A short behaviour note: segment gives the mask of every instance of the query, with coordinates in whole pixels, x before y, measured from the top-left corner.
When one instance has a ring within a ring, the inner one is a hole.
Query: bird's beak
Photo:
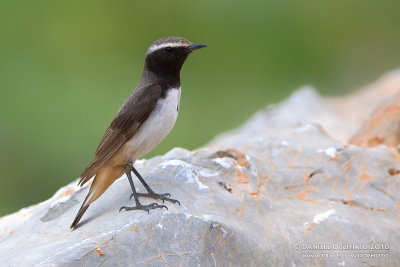
[[[192,44],[188,47],[187,48],[188,53],[189,53],[195,50],[205,47],[207,47],[207,45],[201,44]]]

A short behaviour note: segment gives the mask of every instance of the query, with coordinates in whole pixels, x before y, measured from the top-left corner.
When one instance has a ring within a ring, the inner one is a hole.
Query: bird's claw
[[[167,201],[168,201],[175,204],[179,204],[180,206],[180,202],[177,200],[168,197],[172,195],[169,193],[159,194],[152,192],[149,193],[137,193],[137,196],[140,197],[147,197],[155,199],[159,199],[163,201],[164,204],[166,200]],[[134,195],[133,193],[130,197],[130,200]]]
[[[168,207],[164,205],[161,205],[157,203],[152,203],[148,205],[142,205],[140,204],[134,207],[130,207],[124,206],[120,208],[119,212],[124,209],[127,211],[134,210],[140,210],[147,211],[149,213],[151,208],[152,209],[161,208],[159,209],[166,208],[168,211]]]
[[[149,197],[157,199],[160,199],[165,198],[171,196],[171,194],[170,193],[158,194],[157,194],[153,192],[154,193],[138,193],[136,194],[140,197]],[[131,200],[131,199],[134,195],[133,193],[131,194],[129,199]]]

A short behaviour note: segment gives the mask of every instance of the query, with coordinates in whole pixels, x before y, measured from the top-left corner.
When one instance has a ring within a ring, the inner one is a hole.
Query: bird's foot
[[[171,195],[169,193],[159,194],[158,194],[154,192],[149,192],[147,193],[137,193],[137,196],[140,197],[147,197],[155,199],[159,199],[163,201],[164,204],[164,201],[168,201],[173,203],[176,204],[176,203],[180,205],[180,202],[177,200],[168,197]],[[134,195],[133,193],[130,197],[130,200]]]
[[[124,209],[127,211],[134,210],[143,210],[148,212],[149,214],[150,210],[151,209],[161,208],[159,209],[166,208],[168,211],[168,207],[164,205],[160,205],[157,203],[152,203],[148,205],[143,205],[139,203],[138,202],[137,206],[133,207],[128,207],[124,206],[120,208],[119,212]]]

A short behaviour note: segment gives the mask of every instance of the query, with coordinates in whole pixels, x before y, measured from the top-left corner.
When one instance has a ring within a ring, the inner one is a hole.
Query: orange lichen
[[[364,188],[369,182],[368,180],[374,177],[373,175],[370,175],[366,173],[366,168],[369,166],[367,165],[369,164],[365,163],[362,168],[361,173],[358,179],[360,181],[362,181],[362,185],[360,187],[360,193],[362,193],[364,192]]]
[[[277,169],[276,164],[275,166],[274,161],[273,163],[271,160],[270,165],[273,169]]]
[[[233,213],[235,214],[239,213],[240,218],[244,217],[243,216],[243,207],[242,207],[238,209],[235,209]]]
[[[339,155],[338,154],[334,154],[336,155],[332,157],[328,160],[331,161],[338,162],[339,160]]]
[[[295,156],[291,161],[288,166],[289,170],[290,169],[292,168],[294,164],[297,159],[297,156]]]
[[[342,165],[343,172],[344,170],[345,172],[351,167],[352,159],[351,159],[347,161]]]
[[[249,163],[247,159],[246,158],[246,154],[244,152],[230,148],[227,151],[228,155],[231,156],[236,159],[239,165],[243,167],[247,168],[249,167]]]
[[[76,190],[72,187],[69,187],[67,188],[62,192],[55,197],[58,198],[59,198],[68,196],[74,193],[75,191]]]
[[[389,210],[382,208],[378,208],[366,207],[364,208],[370,210],[375,211],[382,212],[386,212]]]
[[[21,217],[26,218],[30,217],[33,213],[33,209],[37,204],[33,205],[28,207],[29,208],[23,209],[17,213],[20,213]]]
[[[347,200],[344,200],[343,203],[344,204],[352,206],[354,205],[354,197],[352,193],[348,193],[346,194]]]
[[[369,164],[365,163],[362,168],[362,172],[360,176],[359,175],[359,180],[367,180],[374,177],[373,175],[369,175],[365,173],[367,172],[365,172],[367,167],[369,166],[367,165]]]
[[[305,173],[304,182],[306,185],[309,185],[310,176],[307,169],[305,169]]]
[[[299,200],[306,201],[313,203],[316,203],[317,201],[313,199],[306,199],[307,195],[316,189],[313,187],[306,189],[297,193],[296,196]]]
[[[308,227],[306,230],[305,235],[305,239],[308,237],[309,233],[316,224],[315,222],[312,222]]]
[[[242,172],[239,168],[236,172],[236,176],[238,177],[237,183],[240,184],[248,184],[249,180],[248,182],[248,178],[246,174],[247,173]]]
[[[94,250],[98,253],[99,257],[101,257],[105,254],[104,253],[101,249],[101,247],[100,249],[99,247]]]
[[[243,167],[247,168],[249,165],[248,161],[245,159],[240,159],[237,161],[239,162],[237,163]]]
[[[228,149],[223,151],[218,151],[217,154],[218,157],[230,157],[235,159],[238,164],[242,167],[247,168],[249,167],[249,163],[248,161],[245,153],[241,151],[231,148]]]
[[[378,107],[375,111],[372,116],[367,123],[365,123],[361,130],[350,140],[350,143],[357,145],[366,146],[374,146],[382,144],[391,145],[398,145],[400,141],[398,137],[398,131],[395,125],[399,123],[400,108],[399,97],[396,102],[392,103],[385,102]]]
[[[301,147],[300,151],[299,151],[292,149],[291,152],[295,153],[295,156],[294,157],[289,164],[288,167],[290,169],[292,168],[294,164],[297,160],[297,159],[300,155],[302,153],[302,149]]]
[[[128,229],[130,232],[134,232],[133,231],[137,233],[139,232],[139,229],[132,224]]]
[[[368,126],[366,131],[368,132],[372,130],[378,126],[384,119],[388,117],[388,113],[389,114],[391,118],[388,119],[391,120],[395,117],[400,113],[400,105],[399,103],[395,103],[393,104],[388,106],[381,111],[377,113]],[[383,105],[385,105],[385,103],[379,107],[382,108]]]
[[[303,184],[299,185],[290,185],[285,187],[284,189],[286,190],[290,190],[298,188],[304,185],[301,185]]]
[[[251,192],[250,195],[257,201],[262,197],[261,194],[260,194],[263,187],[267,182],[268,178],[268,176],[263,176],[265,177],[258,176],[257,179],[257,191],[255,192]]]
[[[239,213],[240,215],[241,220],[243,217],[243,205],[245,194],[246,193],[242,192],[241,197],[241,203],[242,203],[240,208],[239,209],[235,209],[233,213],[234,214]]]
[[[345,205],[346,205],[357,208],[362,208],[368,210],[380,212],[386,212],[389,210],[382,208],[377,208],[365,206],[360,204],[356,202],[352,199],[347,199],[349,200],[341,200],[341,202]],[[400,205],[396,205],[399,207],[400,207]]]

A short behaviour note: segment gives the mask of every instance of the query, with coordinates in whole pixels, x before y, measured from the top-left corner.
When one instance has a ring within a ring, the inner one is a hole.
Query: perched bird
[[[146,54],[144,66],[140,81],[134,92],[126,99],[108,128],[98,146],[93,159],[80,176],[79,185],[83,185],[92,178],[94,179],[87,195],[71,226],[73,230],[91,203],[98,199],[114,181],[126,173],[132,190],[135,201],[135,207],[120,207],[126,210],[143,210],[147,212],[151,209],[168,207],[155,203],[143,206],[139,201],[138,197],[144,196],[180,204],[177,200],[169,198],[170,193],[158,194],[151,189],[133,166],[135,161],[150,151],[162,141],[172,129],[176,121],[178,115],[181,91],[180,76],[180,71],[185,60],[192,51],[207,46],[202,44],[193,44],[182,37],[167,37],[154,42],[149,48]],[[131,175],[132,170],[148,192],[146,193],[137,193]]]

